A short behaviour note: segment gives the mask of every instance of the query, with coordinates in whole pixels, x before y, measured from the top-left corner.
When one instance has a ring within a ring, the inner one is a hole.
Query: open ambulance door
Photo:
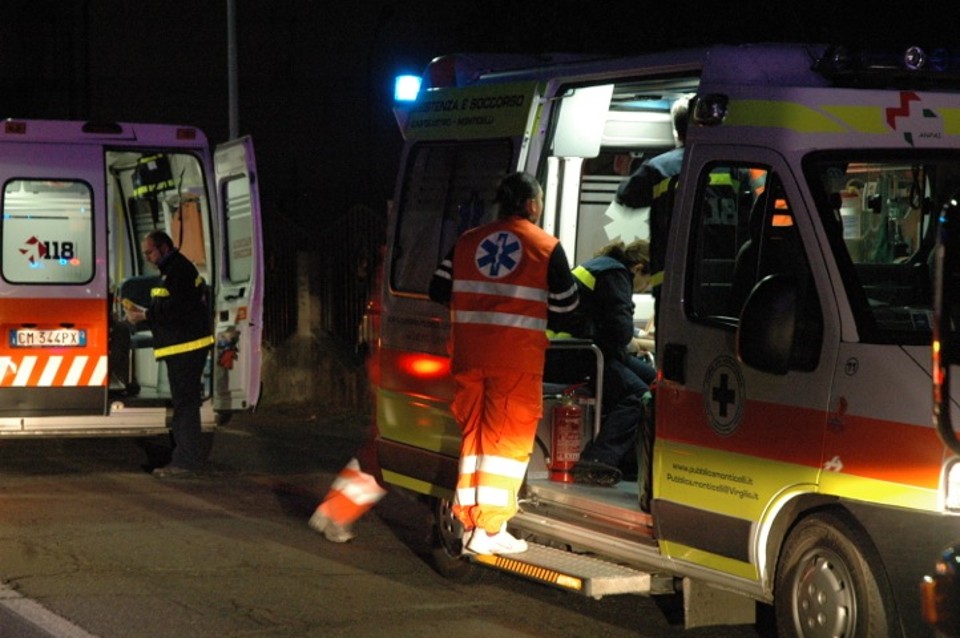
[[[263,310],[263,268],[262,231],[258,187],[252,138],[246,136],[217,146],[214,159],[220,218],[220,267],[217,275],[215,317],[215,342],[213,368],[213,382],[214,410],[229,411],[252,409],[258,401],[260,390],[262,320]]]

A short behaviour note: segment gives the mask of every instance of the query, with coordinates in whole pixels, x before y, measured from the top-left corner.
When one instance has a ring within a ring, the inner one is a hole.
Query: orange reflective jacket
[[[454,371],[478,367],[507,367],[520,371],[542,374],[545,350],[548,344],[546,334],[549,296],[548,275],[550,256],[559,241],[526,219],[511,217],[471,230],[459,239],[454,252],[451,307],[453,362]]]

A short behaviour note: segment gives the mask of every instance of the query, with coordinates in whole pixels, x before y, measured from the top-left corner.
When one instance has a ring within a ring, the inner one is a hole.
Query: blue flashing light
[[[409,75],[400,75],[395,78],[394,100],[400,102],[411,102],[416,100],[421,86],[421,76]]]

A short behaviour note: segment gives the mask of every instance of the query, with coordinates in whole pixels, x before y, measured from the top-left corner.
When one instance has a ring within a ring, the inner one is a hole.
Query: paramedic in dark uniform
[[[193,263],[180,253],[166,233],[156,230],[148,234],[142,242],[143,256],[160,269],[161,283],[152,290],[150,304],[146,309],[126,309],[127,319],[132,322],[147,321],[152,331],[155,358],[166,363],[173,404],[171,428],[174,447],[171,462],[166,466],[154,469],[152,474],[159,478],[173,478],[194,475],[205,462],[202,440],[200,412],[202,400],[202,377],[209,351],[214,341],[205,284]]]
[[[662,282],[667,240],[677,178],[681,169],[684,152],[684,146],[688,123],[689,96],[682,96],[671,105],[671,116],[674,132],[675,148],[652,158],[644,163],[620,185],[615,196],[617,203],[630,208],[650,207],[649,224],[651,282],[655,304],[659,305],[659,290]]]
[[[536,179],[525,172],[507,175],[498,186],[499,220],[464,232],[433,275],[429,291],[432,300],[450,305],[452,371],[456,388],[451,410],[463,434],[453,511],[465,528],[464,549],[475,554],[512,554],[526,551],[527,543],[506,531],[506,523],[517,511],[517,495],[526,471],[542,411],[542,378],[548,341],[546,329],[567,330],[578,301],[578,291],[561,243],[537,225],[543,210],[543,191]]]
[[[587,444],[572,472],[575,482],[607,486],[620,482],[625,470],[631,469],[636,457],[637,436],[643,417],[643,396],[655,379],[656,369],[627,350],[634,341],[634,301],[635,277],[647,275],[649,268],[649,245],[645,240],[637,240],[626,246],[620,241],[611,242],[594,257],[572,270],[580,289],[580,312],[585,318],[582,332],[574,336],[591,339],[600,348],[604,359],[601,427],[598,435]]]

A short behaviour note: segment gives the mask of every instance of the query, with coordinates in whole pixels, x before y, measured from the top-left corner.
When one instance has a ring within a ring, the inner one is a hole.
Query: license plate
[[[10,346],[15,347],[82,347],[86,345],[86,331],[81,329],[16,329],[10,331]]]

